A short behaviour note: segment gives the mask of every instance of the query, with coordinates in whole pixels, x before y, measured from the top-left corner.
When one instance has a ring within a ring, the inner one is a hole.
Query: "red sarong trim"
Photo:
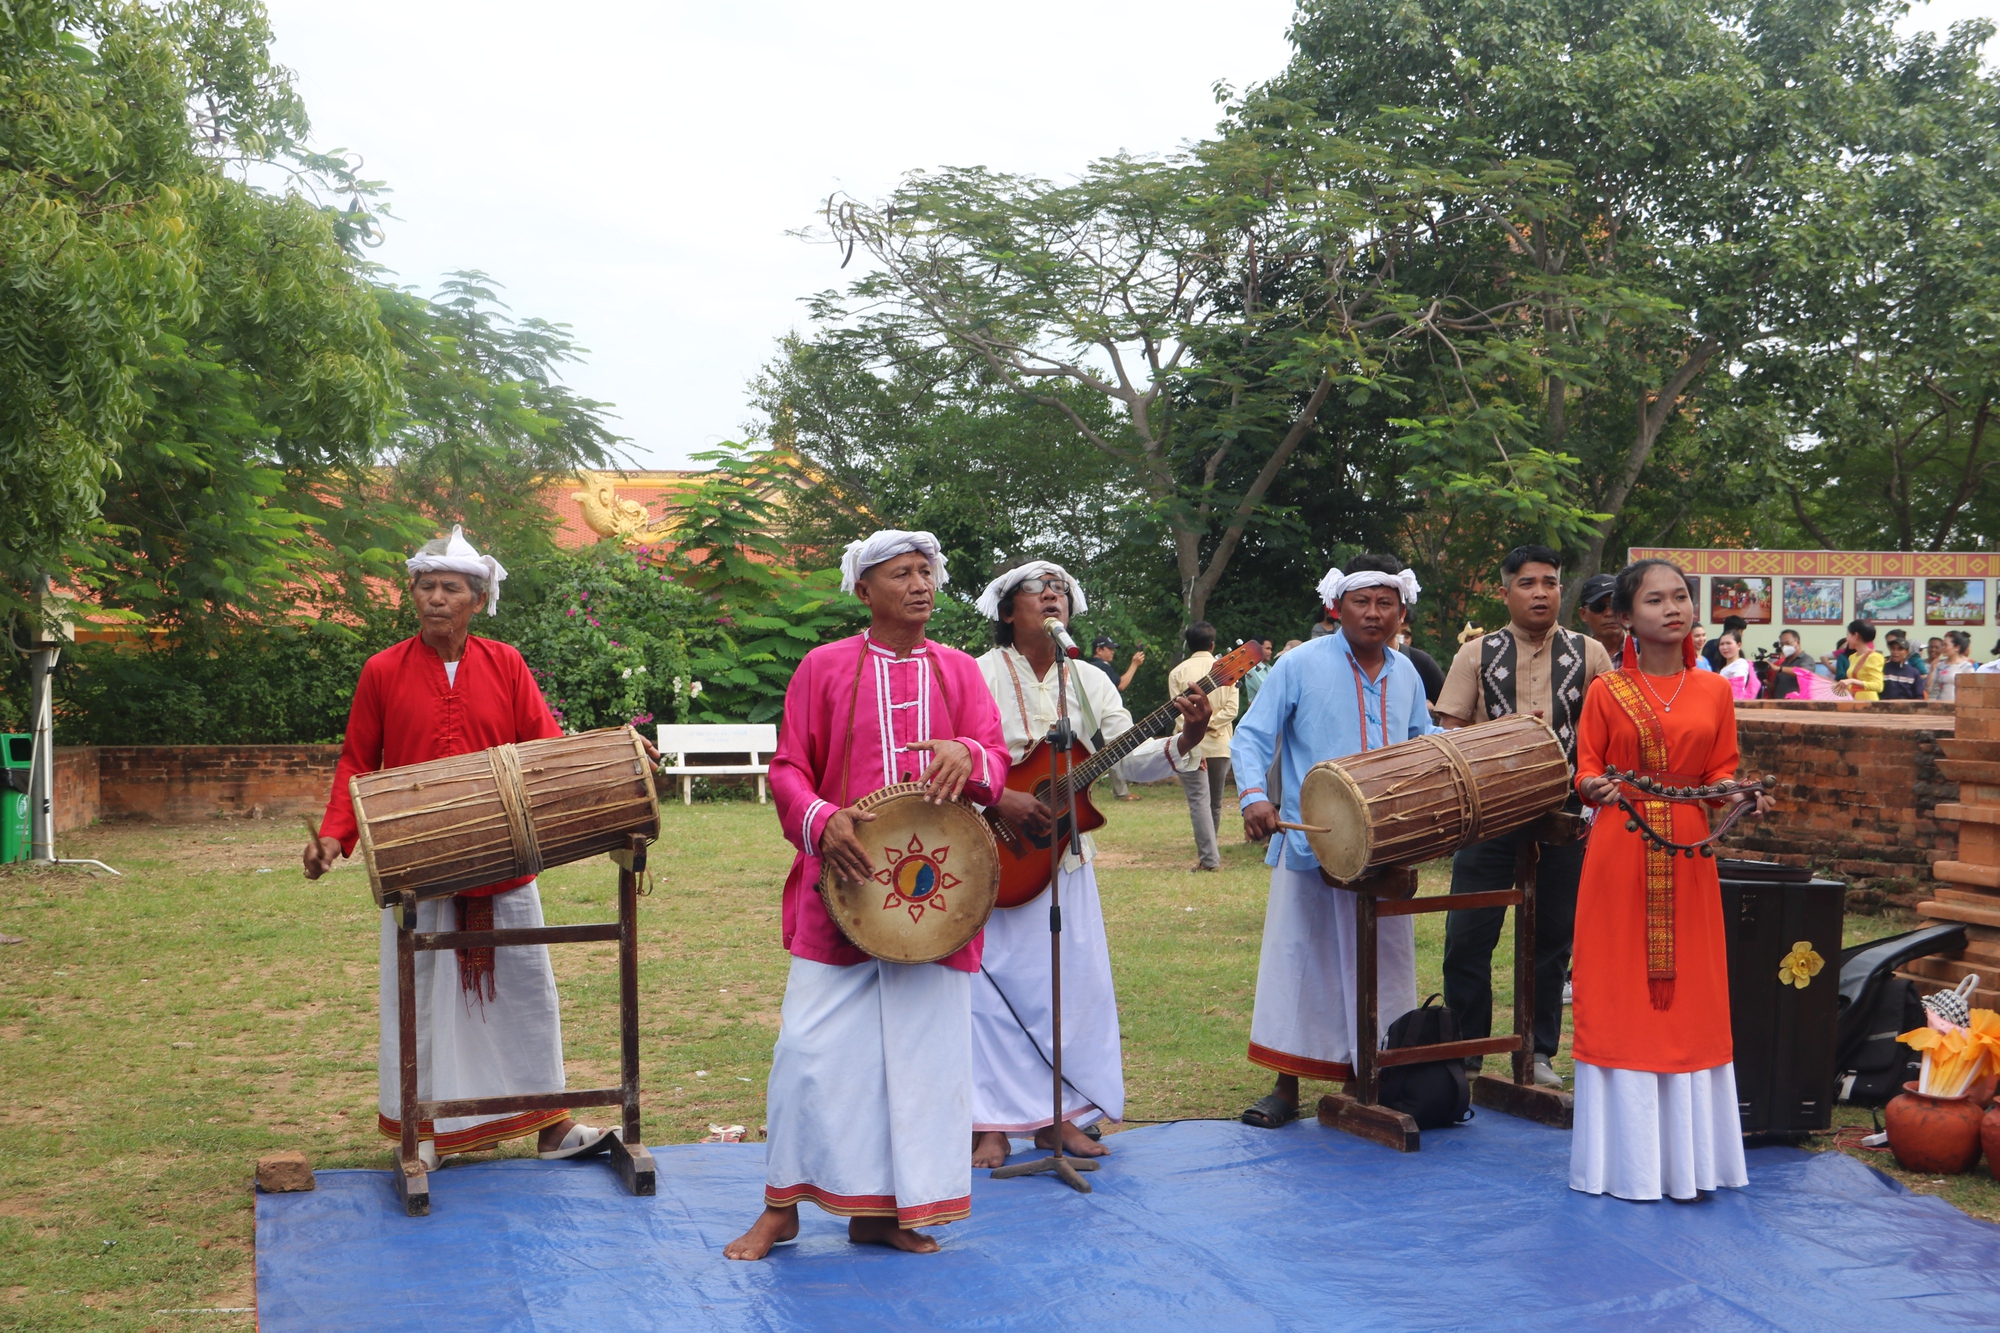
[[[1353,1078],[1353,1069],[1350,1063],[1325,1061],[1278,1051],[1251,1042],[1248,1046],[1248,1058],[1252,1063],[1285,1074],[1325,1081],[1344,1082]]]
[[[774,1208],[791,1207],[802,1201],[810,1201],[829,1214],[848,1217],[894,1217],[901,1228],[946,1224],[969,1217],[971,1202],[970,1195],[907,1207],[898,1207],[893,1196],[844,1196],[807,1183],[784,1186],[766,1186],[766,1206]]]
[[[508,1140],[536,1133],[567,1118],[570,1112],[563,1110],[524,1112],[479,1124],[466,1129],[436,1134],[432,1120],[420,1120],[418,1128],[419,1140],[433,1140],[439,1154],[478,1151]],[[378,1112],[378,1131],[388,1139],[401,1139],[401,1121]]]

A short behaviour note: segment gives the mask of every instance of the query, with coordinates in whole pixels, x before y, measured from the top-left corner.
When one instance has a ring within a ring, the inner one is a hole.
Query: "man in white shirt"
[[[1038,1147],[1054,1147],[1050,926],[1047,889],[1025,904],[995,911],[986,925],[982,968],[973,981],[973,1167],[1000,1167],[1009,1155],[1009,1134],[1034,1132]],[[1003,574],[989,585],[977,606],[995,622],[996,646],[977,661],[1000,712],[1011,761],[1017,767],[1045,739],[1057,716],[1058,662],[1068,677],[1062,687],[1068,717],[1082,752],[1088,737],[1101,733],[1108,754],[1135,725],[1112,680],[1090,665],[1062,660],[1042,624],[1051,616],[1065,624],[1088,606],[1082,590],[1059,565],[1037,560]],[[1087,833],[1067,849],[1060,873],[1064,1093],[1062,1139],[1065,1153],[1100,1157],[1106,1150],[1080,1131],[1098,1119],[1122,1120],[1124,1092],[1119,1024],[1107,942],[1093,869],[1094,845]],[[1141,742],[1117,765],[1129,781],[1155,781],[1196,767],[1211,708],[1206,697],[1198,693],[1174,700],[1170,715],[1189,722],[1184,735]],[[1031,794],[1009,787],[992,811],[1019,836],[1044,842],[1052,829],[1051,811]],[[1046,762],[1021,772],[1030,781],[1047,776]]]

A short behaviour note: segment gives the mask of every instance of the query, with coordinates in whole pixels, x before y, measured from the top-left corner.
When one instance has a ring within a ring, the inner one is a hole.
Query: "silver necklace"
[[[1662,701],[1649,683],[1649,675],[1642,668],[1639,673],[1640,678],[1648,693],[1661,708],[1663,712],[1670,713],[1673,705],[1685,684],[1689,671],[1685,668],[1678,672],[1679,682],[1671,699]]]

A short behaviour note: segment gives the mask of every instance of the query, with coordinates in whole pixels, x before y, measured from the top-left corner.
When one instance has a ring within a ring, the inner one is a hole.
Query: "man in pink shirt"
[[[824,863],[851,880],[872,877],[859,827],[872,819],[853,803],[888,784],[923,781],[938,802],[961,797],[990,806],[1004,789],[1010,760],[997,708],[972,657],[924,638],[937,590],[948,579],[940,545],[928,532],[883,531],[847,547],[842,584],[869,607],[872,622],[866,633],[815,649],[805,657],[788,688],[779,744],[770,764],[770,787],[785,836],[799,849],[783,890],[782,936],[792,958],[767,1095],[768,1140],[765,1209],[748,1232],[725,1247],[729,1258],[754,1260],[798,1234],[800,1199],[849,1220],[849,1239],[923,1254],[938,1250],[937,1242],[913,1228],[959,1220],[970,1212],[971,974],[979,968],[983,937],[936,964],[903,965],[877,960],[846,941],[816,891]]]

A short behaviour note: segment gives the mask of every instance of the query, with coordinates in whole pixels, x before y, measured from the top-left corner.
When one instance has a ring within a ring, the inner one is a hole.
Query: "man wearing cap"
[[[1599,572],[1587,578],[1581,587],[1578,606],[1578,616],[1593,639],[1605,649],[1614,669],[1620,664],[1625,631],[1612,610],[1612,596],[1616,586],[1616,575]]]
[[[843,587],[868,607],[871,624],[863,634],[815,648],[805,656],[788,686],[779,743],[770,763],[770,786],[784,835],[798,849],[782,894],[782,936],[792,956],[767,1094],[768,1145],[765,1207],[749,1231],[724,1248],[731,1259],[756,1260],[798,1234],[801,1199],[849,1220],[848,1239],[916,1253],[936,1252],[937,1242],[914,1228],[960,1220],[970,1212],[971,984],[983,951],[979,936],[938,963],[907,965],[878,960],[847,942],[816,891],[824,864],[849,881],[874,877],[864,839],[871,816],[854,803],[889,784],[924,783],[930,800],[994,803],[1004,789],[1009,759],[997,711],[975,661],[965,653],[928,641],[924,631],[948,572],[938,540],[931,533],[888,530],[849,545],[842,560]]]
[[[1113,682],[1121,697],[1145,659],[1143,650],[1133,652],[1121,677],[1113,664],[1118,645],[1109,635],[1099,635],[1094,642],[1089,662]],[[1136,801],[1141,798],[1131,791],[1125,777],[1119,769],[1114,768],[1108,776],[1116,798],[1123,801]]]
[[[1501,561],[1501,597],[1510,617],[1508,626],[1461,645],[1437,702],[1439,720],[1448,730],[1518,713],[1531,713],[1550,725],[1574,774],[1577,740],[1576,727],[1591,680],[1613,669],[1609,655],[1597,640],[1558,626],[1561,591],[1560,556],[1547,546],[1526,545],[1511,550]],[[1562,1028],[1562,993],[1572,947],[1577,895],[1585,843],[1542,844],[1536,883],[1534,1077],[1542,1086],[1562,1086],[1552,1066]],[[1447,914],[1443,968],[1443,999],[1455,1017],[1460,1040],[1488,1037],[1492,1022],[1492,958],[1508,908],[1458,910]],[[1453,856],[1451,894],[1512,889],[1521,832],[1464,847]],[[1483,1057],[1467,1057],[1468,1071],[1479,1071]]]
[[[1039,1147],[1054,1147],[1051,956],[1047,889],[1028,903],[994,912],[987,922],[982,970],[973,983],[973,1167],[998,1167],[1007,1161],[1010,1134],[1033,1132]],[[976,606],[994,622],[995,645],[977,663],[998,710],[1011,761],[1017,765],[1046,738],[1057,717],[1059,690],[1078,740],[1100,733],[1107,745],[1130,731],[1134,722],[1105,672],[1072,669],[1042,626],[1051,616],[1064,624],[1088,607],[1083,590],[1060,565],[1036,560],[1004,573],[989,584]],[[1071,844],[1062,861],[1060,879],[1064,1089],[1062,1139],[1064,1152],[1099,1157],[1108,1150],[1079,1132],[1099,1119],[1122,1120],[1124,1092],[1120,1030],[1107,942],[1093,866],[1094,845],[1087,832]],[[1116,766],[1134,781],[1155,781],[1196,767],[1211,705],[1197,691],[1174,700],[1174,707],[1191,725],[1178,736],[1143,742]],[[1051,811],[1028,792],[1006,790],[993,809],[1003,829],[1041,841],[1051,834]]]
[[[357,774],[561,735],[526,664],[513,646],[468,635],[471,618],[481,603],[494,615],[505,570],[492,556],[478,554],[456,525],[449,540],[432,541],[406,562],[421,633],[369,657],[360,674],[330,795],[317,837],[303,852],[305,875],[316,880],[353,849],[359,836],[348,783]],[[453,964],[429,950],[416,956],[419,1047],[418,1096],[420,1100],[455,1100],[562,1089],[565,1081],[558,997],[546,945],[458,950]],[[446,1118],[420,1125],[420,1157],[433,1169],[441,1155],[488,1149],[508,1139],[536,1134],[541,1158],[574,1158],[604,1151],[610,1131],[574,1123],[563,1108],[514,1114]],[[418,903],[416,929],[421,932],[537,928],[544,925],[536,880],[528,876]],[[393,909],[382,911],[380,930],[379,1132],[392,1139],[401,1137],[395,922]]]
[[[1330,572],[1318,587],[1324,605],[1338,611],[1340,629],[1282,653],[1235,731],[1231,755],[1238,774],[1265,774],[1282,738],[1283,821],[1298,824],[1300,785],[1306,772],[1321,762],[1399,743],[1439,729],[1431,722],[1421,681],[1410,661],[1389,646],[1420,591],[1415,575],[1391,557],[1365,554]],[[1356,932],[1354,894],[1326,887],[1304,834],[1279,831],[1280,813],[1259,781],[1239,793],[1245,833],[1250,841],[1270,840],[1271,883],[1262,942],[1248,1059],[1277,1073],[1273,1091],[1242,1113],[1244,1123],[1274,1129],[1298,1117],[1300,1077],[1339,1082],[1351,1078],[1356,1031]],[[1389,1021],[1416,1007],[1413,919],[1393,916],[1378,923],[1377,1012]]]

